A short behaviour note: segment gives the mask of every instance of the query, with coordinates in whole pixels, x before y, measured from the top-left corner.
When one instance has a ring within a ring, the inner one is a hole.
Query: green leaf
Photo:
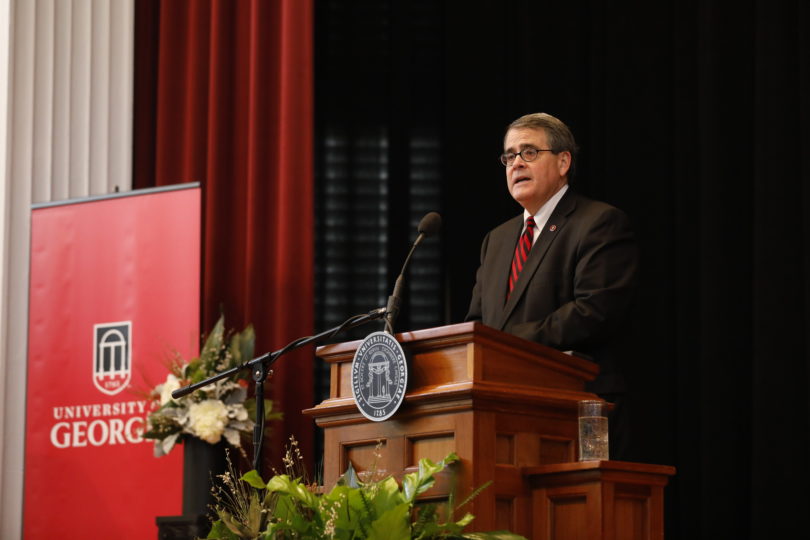
[[[337,517],[334,523],[335,529],[346,532],[356,531],[359,527],[359,520],[362,516],[358,510],[361,504],[356,502],[357,506],[352,504],[352,497],[359,499],[357,496],[357,489],[346,486],[336,485],[331,491],[323,496],[322,514],[328,514],[330,510],[334,511]],[[352,538],[349,534],[346,538]],[[326,521],[330,518],[325,516]],[[344,536],[337,536],[341,538]]]
[[[251,533],[251,537],[257,537],[260,531],[262,518],[262,510],[258,495],[254,490],[251,494],[250,503],[247,514],[247,527]]]
[[[474,499],[483,491],[489,487],[492,483],[492,480],[489,480],[474,490],[462,501],[458,505],[456,508],[460,508],[471,502]],[[455,508],[452,509],[455,510]]]
[[[297,513],[292,516],[292,526],[302,537],[318,537],[318,535],[311,535],[307,534],[310,533],[316,529],[315,525],[316,521],[320,524],[320,519],[313,519],[300,513]],[[319,518],[320,516],[316,514],[312,518]]]
[[[384,480],[375,484],[372,490],[374,494],[373,496],[372,503],[375,511],[375,515],[380,516],[386,511],[397,506],[405,501],[398,484],[394,478],[389,476]]]
[[[243,404],[248,413],[248,418],[254,422],[256,421],[256,405],[255,398],[250,398],[245,400]]]
[[[426,458],[420,459],[417,473],[411,473],[403,477],[403,491],[406,501],[413,503],[418,495],[426,491],[432,487],[435,482],[433,476],[445,468],[449,464],[458,460],[458,456],[454,453],[451,453],[437,464]]]
[[[309,508],[317,508],[318,502],[318,497],[306,487],[296,480],[292,480],[286,475],[276,475],[267,484],[266,489],[271,492],[280,492],[288,495],[292,497]]]
[[[241,479],[246,482],[253,487],[257,489],[266,489],[267,486],[262,479],[258,472],[254,468],[254,470],[249,471],[242,476]]]
[[[367,497],[365,497],[361,488],[342,487],[346,496],[346,500],[342,508],[345,512],[345,519],[351,523],[354,530],[360,531],[364,534],[370,524],[376,517],[374,508],[370,506]]]
[[[412,537],[417,538],[434,538],[442,529],[438,522],[438,516],[435,504],[421,504],[417,506],[417,519],[412,526]]]
[[[251,533],[240,521],[239,519],[223,509],[218,509],[217,513],[220,519],[230,532],[240,538],[252,538]]]
[[[206,365],[215,365],[220,353],[224,338],[224,315],[220,315],[220,316],[214,327],[207,338],[200,353],[200,362]]]
[[[287,475],[274,475],[266,485],[266,490],[273,492],[281,492],[285,493],[289,492],[289,487],[291,480]]]
[[[272,514],[282,522],[285,522],[291,520],[291,516],[296,513],[297,510],[290,496],[284,493],[282,493],[275,498],[275,506]],[[270,483],[273,484],[274,477]]]
[[[407,540],[411,538],[410,529],[410,525],[407,518],[410,512],[411,506],[407,503],[403,503],[387,511],[371,524],[368,536],[368,540]]]
[[[264,399],[265,409],[265,420],[279,420],[283,418],[283,413],[273,411],[273,401],[269,399]],[[248,413],[250,420],[256,422],[256,407],[255,398],[250,398],[244,401],[244,405]]]
[[[265,420],[279,420],[283,418],[283,413],[279,412],[273,411],[273,406],[274,404],[272,400],[266,399],[264,400],[265,406]],[[254,414],[254,421],[255,419],[255,412]]]
[[[205,379],[218,370],[219,359],[223,351],[222,350],[225,337],[225,315],[220,315],[213,329],[206,339],[200,352],[199,360],[190,362],[189,365],[189,374],[192,382],[198,382]]]
[[[290,485],[292,487],[291,493],[295,498],[308,507],[314,509],[318,509],[318,497],[306,486],[297,481]]]
[[[468,512],[461,519],[456,521],[455,524],[461,528],[462,529],[471,523],[474,519],[474,515]]]
[[[433,463],[430,459],[421,459],[419,463],[419,472],[420,476],[432,476],[441,471],[451,464],[459,460],[458,456],[454,453],[450,453],[442,460],[437,463]]]
[[[230,353],[231,353],[234,365],[239,365],[252,359],[254,354],[255,344],[255,333],[252,325],[248,325],[241,333],[235,333],[232,337],[229,346]]]
[[[352,462],[349,461],[348,467],[342,476],[338,479],[337,484],[339,486],[347,486],[353,488],[360,488],[360,481],[356,471],[353,466]]]
[[[202,361],[199,359],[195,359],[190,361],[186,368],[187,377],[191,383],[195,383],[200,382],[208,377],[208,373],[202,366]],[[195,393],[191,395],[196,395],[200,390],[193,392]]]
[[[209,533],[206,538],[211,539],[239,540],[239,537],[229,530],[227,526],[220,520],[216,520],[218,521],[213,522],[212,527]]]

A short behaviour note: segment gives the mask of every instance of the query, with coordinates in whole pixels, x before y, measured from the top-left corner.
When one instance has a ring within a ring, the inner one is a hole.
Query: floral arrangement
[[[400,485],[392,476],[373,481],[361,482],[351,467],[332,490],[322,495],[318,485],[305,483],[298,475],[289,449],[285,461],[286,474],[278,474],[265,483],[254,469],[237,480],[232,465],[223,477],[223,485],[215,495],[218,520],[214,522],[208,538],[232,540],[245,539],[351,539],[392,540],[455,538],[488,540],[526,540],[521,536],[503,531],[484,533],[463,533],[463,529],[475,519],[469,512],[457,521],[452,520],[456,509],[452,496],[448,503],[447,518],[443,519],[435,504],[417,504],[417,497],[433,486],[435,474],[458,459],[453,453],[438,463],[425,459],[420,460],[418,471],[404,476]],[[484,485],[457,506],[462,507],[480,492]],[[292,441],[295,456],[300,460],[296,443]],[[371,473],[370,480],[377,474]]]
[[[240,372],[231,377],[213,383],[178,399],[172,398],[171,393],[178,388],[202,381],[225,370],[238,366],[253,358],[255,339],[253,328],[249,325],[241,332],[227,333],[224,328],[224,317],[221,316],[205,341],[199,357],[186,361],[175,352],[169,363],[169,373],[165,381],[154,388],[149,396],[153,403],[153,411],[147,416],[147,430],[143,437],[155,440],[154,452],[156,457],[168,454],[174,446],[186,437],[196,437],[211,444],[218,444],[223,438],[233,447],[241,448],[241,436],[253,429],[255,418],[255,401],[247,398],[249,372]],[[272,411],[272,401],[265,400],[266,419],[276,419],[282,416]]]

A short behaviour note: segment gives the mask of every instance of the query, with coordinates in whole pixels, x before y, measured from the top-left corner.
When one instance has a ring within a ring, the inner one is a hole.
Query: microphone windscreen
[[[442,219],[440,215],[436,212],[430,212],[423,217],[418,226],[418,232],[427,236],[435,235],[441,229]]]

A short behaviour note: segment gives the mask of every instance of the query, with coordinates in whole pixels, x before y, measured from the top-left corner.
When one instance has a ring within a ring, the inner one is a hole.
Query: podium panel
[[[532,513],[534,517],[531,538],[542,540],[661,540],[664,536],[663,505],[663,489],[676,469],[667,466],[611,461],[565,463],[523,469],[532,493]]]

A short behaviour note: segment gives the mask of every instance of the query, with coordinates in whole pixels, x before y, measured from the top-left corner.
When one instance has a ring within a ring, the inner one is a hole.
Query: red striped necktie
[[[509,277],[507,299],[513,290],[516,283],[531,250],[534,238],[535,223],[534,218],[530,216],[526,221],[526,228],[524,232],[521,236],[515,250]]]

